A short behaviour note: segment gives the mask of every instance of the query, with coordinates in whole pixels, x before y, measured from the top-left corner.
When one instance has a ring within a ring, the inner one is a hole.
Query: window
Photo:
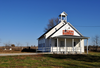
[[[74,46],[76,46],[76,42],[74,42]]]
[[[57,47],[57,39],[55,39],[55,47]]]
[[[60,41],[60,47],[64,47],[64,41]]]

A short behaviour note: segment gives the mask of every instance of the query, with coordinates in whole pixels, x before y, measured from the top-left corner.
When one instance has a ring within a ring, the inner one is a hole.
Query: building
[[[89,37],[85,37],[73,26],[68,22],[67,21],[67,14],[64,12],[63,12],[59,15],[60,19],[59,18],[60,22],[60,23],[55,26],[43,34],[43,35],[38,38],[38,49],[39,51],[48,52],[56,52],[57,54],[60,53],[66,53],[64,54],[69,53],[80,53],[80,54],[84,53],[84,41],[86,38],[87,42],[87,54],[88,52],[88,41]]]

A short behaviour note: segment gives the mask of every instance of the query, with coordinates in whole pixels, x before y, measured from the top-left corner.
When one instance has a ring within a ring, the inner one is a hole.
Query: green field
[[[50,54],[41,55],[29,56],[0,56],[0,68],[83,68],[81,67],[86,68],[86,67],[91,68],[91,67],[93,68],[100,67],[100,52],[90,52],[90,54],[86,55],[60,55],[52,54],[54,55]]]

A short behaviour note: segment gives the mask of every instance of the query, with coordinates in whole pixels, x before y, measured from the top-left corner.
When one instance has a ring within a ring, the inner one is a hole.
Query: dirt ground
[[[0,53],[35,53],[37,48],[38,47],[0,47]],[[10,51],[10,49],[11,49],[11,50]]]
[[[9,50],[5,50],[7,51],[0,51],[0,53],[33,53],[31,52],[24,52],[11,50],[12,51]]]

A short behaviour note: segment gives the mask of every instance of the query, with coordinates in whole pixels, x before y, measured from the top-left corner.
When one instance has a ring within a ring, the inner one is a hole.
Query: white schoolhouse
[[[54,27],[50,29],[41,36],[38,38],[38,51],[49,52],[54,52],[52,53],[56,52],[57,54],[60,53],[66,53],[64,54],[71,53],[73,54],[76,53],[80,54],[79,53],[81,54],[84,53],[84,41],[86,38],[87,42],[87,54],[88,52],[88,38],[90,37],[85,37],[73,26],[68,22],[67,21],[67,14],[64,12],[63,12],[59,15],[60,19],[59,18],[60,22],[60,23],[55,26]]]

